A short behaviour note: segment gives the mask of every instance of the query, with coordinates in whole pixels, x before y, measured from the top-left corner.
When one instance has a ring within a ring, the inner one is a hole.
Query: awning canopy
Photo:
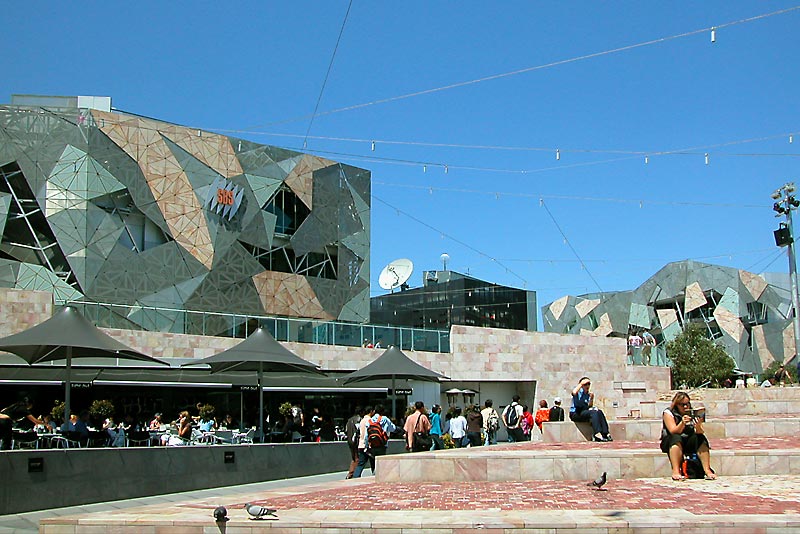
[[[243,386],[256,386],[257,380],[255,376],[237,372],[211,374],[207,368],[137,368],[125,367],[97,368],[84,366],[80,367],[73,366],[71,371],[72,383],[90,383],[97,386],[181,387],[236,388]],[[262,377],[262,386],[265,391],[299,391],[355,393],[360,392],[386,392],[388,388],[370,384],[360,384],[352,386],[344,386],[334,376],[304,375],[285,373],[271,373]],[[64,383],[66,376],[66,368],[49,365],[43,366],[12,366],[0,365],[0,385],[59,385]]]

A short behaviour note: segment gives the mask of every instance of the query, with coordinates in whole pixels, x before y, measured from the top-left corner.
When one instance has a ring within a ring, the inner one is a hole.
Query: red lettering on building
[[[217,189],[217,199],[218,203],[224,205],[229,206],[234,204],[234,197],[233,192],[225,189]]]

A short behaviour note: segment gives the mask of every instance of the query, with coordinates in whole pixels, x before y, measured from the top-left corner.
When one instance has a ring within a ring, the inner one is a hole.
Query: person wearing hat
[[[593,441],[602,442],[608,442],[613,440],[609,433],[609,428],[605,415],[603,411],[594,406],[594,393],[590,392],[591,382],[589,378],[584,376],[579,380],[579,384],[572,390],[572,404],[569,415],[571,420],[575,422],[590,422],[593,430]]]
[[[552,422],[565,421],[565,414],[563,408],[561,407],[562,399],[559,397],[554,397],[553,402],[554,406],[550,407],[549,421]]]

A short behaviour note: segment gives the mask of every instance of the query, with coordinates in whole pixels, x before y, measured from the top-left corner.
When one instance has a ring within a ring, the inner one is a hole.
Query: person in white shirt
[[[462,413],[462,408],[456,407],[454,412],[454,416],[450,421],[450,435],[456,447],[462,447],[464,438],[466,435],[467,422]]]
[[[374,475],[375,467],[375,463],[374,456],[367,453],[367,428],[375,411],[373,407],[367,407],[364,411],[364,415],[359,425],[359,435],[357,455],[358,457],[357,464],[353,474],[352,478],[360,478],[361,474],[367,463],[369,461],[371,470]]]
[[[481,412],[483,419],[483,429],[485,437],[484,441],[484,445],[491,445],[497,443],[496,433],[499,428],[500,420],[499,415],[493,407],[493,402],[491,399],[487,399],[484,404],[485,408]]]

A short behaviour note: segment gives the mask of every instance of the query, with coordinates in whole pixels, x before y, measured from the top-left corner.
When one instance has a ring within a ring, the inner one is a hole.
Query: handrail
[[[365,341],[384,348],[394,345],[403,350],[414,350],[445,353],[450,351],[449,331],[395,326],[295,318],[187,310],[164,307],[120,304],[85,301],[64,301],[56,301],[56,306],[75,306],[81,310],[85,317],[100,327],[239,338],[246,338],[258,327],[266,328],[278,341],[347,346],[362,346]]]

